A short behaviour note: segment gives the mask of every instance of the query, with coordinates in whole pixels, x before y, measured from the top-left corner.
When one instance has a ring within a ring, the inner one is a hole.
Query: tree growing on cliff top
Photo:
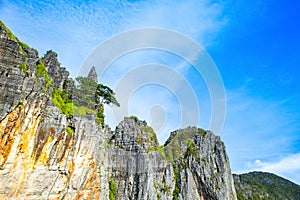
[[[76,108],[74,113],[77,114],[83,115],[88,114],[95,114],[97,120],[99,124],[104,125],[104,104],[106,104],[112,106],[112,105],[121,106],[115,97],[115,94],[113,90],[107,86],[103,85],[104,84],[99,84],[93,79],[89,77],[77,77],[76,79],[77,85],[73,93],[73,97],[74,106],[78,107]],[[75,112],[78,110],[78,113]]]
[[[106,86],[102,84],[98,84],[97,86],[96,93],[96,97],[97,101],[100,106],[104,106],[102,105],[104,104],[111,105],[109,106],[115,105],[119,107],[120,105],[116,98],[115,99],[115,94],[113,90],[107,86]]]

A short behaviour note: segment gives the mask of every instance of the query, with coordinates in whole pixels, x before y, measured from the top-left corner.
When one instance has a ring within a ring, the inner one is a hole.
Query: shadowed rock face
[[[1,92],[0,101],[0,199],[136,199],[236,199],[228,158],[224,146],[219,137],[210,132],[194,127],[190,127],[172,132],[170,137],[164,146],[159,146],[156,136],[152,128],[148,126],[146,122],[133,117],[124,118],[113,133],[108,129],[101,129],[95,121],[95,117],[91,115],[84,117],[77,116],[65,117],[52,102],[51,88],[58,90],[72,90],[74,82],[69,76],[68,71],[60,66],[55,52],[49,50],[41,60],[37,51],[28,47],[9,34],[9,30],[1,23],[0,28],[0,88]],[[43,62],[47,75],[40,73],[38,67]],[[67,127],[72,127],[73,133],[67,132]],[[50,83],[47,77],[51,79]]]

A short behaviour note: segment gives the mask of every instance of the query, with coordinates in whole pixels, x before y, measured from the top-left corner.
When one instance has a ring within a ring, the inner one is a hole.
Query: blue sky
[[[223,130],[220,134],[226,145],[233,172],[245,172],[253,170],[271,171],[300,184],[300,86],[298,82],[300,73],[299,65],[300,61],[300,13],[300,3],[296,1],[271,0],[239,1],[211,1],[207,0],[167,1],[150,0],[140,1],[70,1],[12,1],[2,0],[0,4],[0,18],[22,41],[39,50],[41,57],[49,48],[58,52],[60,62],[70,70],[73,77],[78,74],[85,59],[102,42],[114,35],[133,29],[147,27],[157,27],[171,29],[183,34],[198,42],[207,52],[215,63],[222,77],[226,92],[226,116]],[[198,122],[201,127],[208,128],[211,116],[211,108],[210,95],[202,78],[195,70],[179,57],[166,52],[151,50],[146,50],[139,52],[134,52],[123,56],[110,66],[100,81],[114,88],[118,87],[118,82],[140,65],[152,63],[157,63],[167,66],[165,70],[173,71],[185,78],[177,78],[174,83],[184,85],[180,90],[170,91],[170,85],[145,85],[131,95],[129,106],[129,114],[134,114],[148,121],[156,130],[161,143],[168,137],[168,132],[180,127],[180,109],[185,105],[179,95],[184,95],[196,98],[200,115]],[[106,112],[108,122],[113,126],[115,125],[110,107]],[[149,76],[158,72],[154,70],[149,72]],[[183,90],[183,94],[175,93]],[[194,93],[190,92],[191,87]]]

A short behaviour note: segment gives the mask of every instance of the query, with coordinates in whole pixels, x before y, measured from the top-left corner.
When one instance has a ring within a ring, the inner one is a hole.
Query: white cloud
[[[300,184],[300,152],[298,152],[298,153],[286,155],[287,156],[283,157],[277,161],[270,162],[259,160],[255,160],[254,162],[250,162],[249,161],[248,166],[251,171],[259,171],[275,173],[276,174],[284,177],[295,182],[295,183]]]
[[[209,1],[187,0],[189,1],[160,1],[152,0],[138,1],[133,3],[125,0],[111,1],[107,0],[101,1],[92,1],[79,3],[74,1],[56,1],[50,0],[46,2],[36,1],[31,1],[30,3],[18,0],[13,2],[4,0],[0,7],[0,18],[23,40],[31,46],[38,49],[42,53],[49,49],[57,51],[63,65],[71,69],[71,74],[75,76],[84,60],[91,51],[102,42],[113,35],[132,29],[143,27],[159,27],[173,29],[182,33],[186,34],[199,42],[204,42],[209,43],[208,38],[212,38],[213,33],[217,33],[224,24],[224,19],[220,18],[222,9],[220,5]]]
[[[249,95],[246,87],[227,91],[227,115],[222,137],[226,145],[230,160],[233,173],[244,173],[255,170],[271,172],[289,179],[300,184],[300,153],[292,154],[299,151],[299,146],[296,141],[299,141],[299,129],[298,122],[293,122],[295,118],[290,112],[286,112],[285,106],[289,104],[289,97],[280,100],[270,99],[263,99],[258,96]]]
[[[0,17],[17,36],[29,45],[39,50],[42,55],[48,48],[57,51],[61,62],[70,70],[72,75],[75,76],[84,60],[90,52],[102,42],[113,35],[127,30],[142,27],[159,27],[173,29],[194,39],[203,46],[209,45],[218,32],[225,25],[226,20],[222,14],[222,3],[210,3],[215,1],[204,0],[169,1],[150,0],[131,2],[124,0],[114,1],[104,0],[77,3],[72,1],[67,2],[50,0],[42,2],[37,0],[32,2],[18,0],[14,1],[3,0],[0,4]],[[278,102],[272,102],[247,95],[241,90],[227,91],[227,121],[222,135],[230,155],[234,172],[245,167],[247,160],[265,160],[269,157],[273,159],[291,153],[291,141],[295,140],[297,131],[293,124],[286,123],[292,121],[287,119],[284,110],[279,109]],[[176,58],[156,53],[143,55],[139,54],[134,57],[129,56],[122,60],[123,64],[115,68],[110,68],[106,75],[105,80],[110,86],[117,85],[118,80],[131,69],[139,65],[154,62],[171,66],[179,72],[190,78],[194,75],[191,71],[186,70],[186,64]],[[134,102],[136,110],[132,110],[133,114],[138,110],[142,118],[151,121],[151,106],[157,109],[153,116],[160,114],[161,119],[169,116],[163,116],[163,112],[175,114],[176,102],[165,93],[161,91],[155,93],[156,102],[149,101],[142,92],[136,95]],[[202,120],[199,124],[204,128],[208,127],[210,112],[210,103],[204,82],[197,76],[191,84],[196,92],[199,101]],[[255,166],[250,169],[275,169],[281,174],[288,165],[296,166],[298,159],[298,154],[285,157],[276,162],[257,161]],[[164,130],[171,130],[177,127],[178,119],[164,125]],[[294,168],[289,171],[293,172],[299,170]],[[107,108],[105,112],[111,112]],[[286,166],[283,163],[291,163]],[[246,83],[252,81],[248,79]],[[162,126],[158,123],[157,127]],[[162,110],[157,105],[161,106]]]
[[[138,1],[133,3],[128,1],[122,0],[112,2],[107,0],[101,1],[81,2],[83,3],[56,1],[50,0],[46,2],[34,1],[30,3],[19,1],[12,2],[6,1],[1,8],[0,17],[19,35],[23,38],[26,43],[40,50],[41,54],[48,49],[52,49],[58,52],[60,62],[71,70],[71,75],[75,76],[84,60],[90,52],[102,42],[115,34],[132,29],[143,27],[159,27],[173,29],[190,37],[205,46],[211,35],[217,33],[224,24],[224,20],[221,17],[222,7],[216,3],[212,3],[208,0],[202,1],[195,0],[179,1],[162,1],[152,0]],[[181,67],[175,67],[182,63],[182,58],[175,58],[176,56],[169,56],[161,52],[155,53],[144,52],[135,56],[125,55],[122,62],[116,62],[115,67],[110,67],[102,81],[113,88],[122,77],[136,66],[141,64],[154,63],[165,64],[177,69],[180,74],[184,73],[187,82],[192,80],[188,77],[192,75]],[[193,90],[198,91],[197,98],[201,97],[201,108],[202,124],[206,127],[206,116],[210,117],[209,110],[210,105],[207,91],[202,91],[206,89],[200,76],[193,81],[198,82],[196,86],[193,85]],[[172,130],[179,127],[174,119],[171,123],[166,125],[165,129]],[[135,102],[137,109],[148,114],[151,110],[144,110],[150,106],[140,105]],[[161,99],[165,98],[163,93],[157,92],[154,98]],[[181,82],[168,80],[172,85],[181,84]],[[152,36],[158,41],[165,40],[157,35]],[[197,120],[194,113],[195,109],[190,113],[193,120]],[[174,112],[171,106],[164,106],[169,109],[168,113]],[[166,104],[174,104],[173,100],[169,98]],[[133,43],[142,38],[134,38],[129,42]],[[188,92],[181,88],[186,96],[191,96]],[[145,95],[140,93],[139,99],[143,100]],[[171,45],[178,45],[176,42]],[[115,124],[110,124],[114,127]]]
[[[277,162],[264,162],[260,160],[256,160],[254,164],[257,168],[258,166],[257,170],[274,172],[277,173],[282,173],[289,172],[292,170],[300,170],[300,153],[295,153],[297,154],[292,154],[285,157],[284,157]]]

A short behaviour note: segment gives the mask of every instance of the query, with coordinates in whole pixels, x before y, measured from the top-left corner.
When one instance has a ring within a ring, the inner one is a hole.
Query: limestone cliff
[[[63,107],[57,106],[60,100],[56,95],[63,91],[70,91],[74,86],[74,81],[70,78],[67,70],[59,65],[56,53],[49,51],[40,59],[38,52],[20,41],[0,22],[0,171],[0,199],[194,199],[236,199],[228,158],[225,151],[225,147],[219,137],[210,132],[194,127],[190,127],[172,132],[165,145],[159,146],[155,134],[145,121],[141,121],[135,117],[127,117],[117,126],[115,132],[111,132],[109,128],[100,128],[92,114],[84,117],[69,114],[66,101]],[[97,77],[94,72],[92,77]],[[72,94],[66,93],[71,98]]]

